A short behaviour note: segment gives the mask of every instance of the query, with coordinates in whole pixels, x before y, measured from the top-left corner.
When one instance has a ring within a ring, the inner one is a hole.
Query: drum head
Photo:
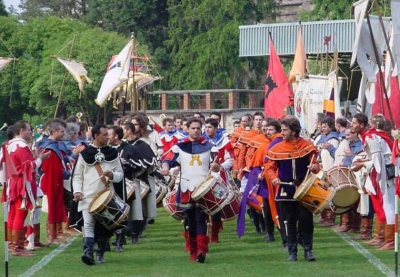
[[[310,174],[300,185],[296,190],[296,191],[293,197],[294,199],[299,200],[306,194],[314,182],[317,177],[315,174],[311,173]]]
[[[193,191],[192,196],[193,199],[197,200],[203,196],[210,190],[212,186],[216,181],[216,179],[212,176],[208,176],[201,184],[197,186],[197,188]]]
[[[356,186],[349,184],[345,184],[347,185],[339,185],[339,186],[335,188],[335,194],[332,200],[335,206],[339,207],[344,208],[348,207],[354,204],[359,199],[360,195]]]
[[[92,201],[89,206],[89,212],[93,212],[95,211],[102,206],[102,204],[109,202],[107,200],[111,195],[112,192],[111,191],[107,189],[100,192]]]

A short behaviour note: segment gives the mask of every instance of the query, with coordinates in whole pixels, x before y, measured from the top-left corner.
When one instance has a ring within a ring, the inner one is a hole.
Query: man
[[[17,174],[11,175],[8,183],[8,192],[7,199],[9,203],[9,209],[7,227],[7,236],[9,240],[12,239],[11,251],[13,256],[35,256],[35,254],[25,250],[24,246],[25,236],[24,223],[28,214],[28,210],[34,210],[37,195],[36,170],[41,165],[42,161],[48,158],[50,154],[44,154],[41,148],[37,150],[38,158],[35,158],[28,145],[32,140],[32,127],[25,121],[21,120],[14,123],[13,128],[14,138],[9,141],[8,144],[3,146],[3,152],[8,151],[4,155],[6,158],[6,163],[10,163],[8,167],[13,166]],[[25,209],[21,209],[21,205],[25,205]],[[35,229],[40,228],[38,224]],[[6,173],[11,174],[11,172]]]
[[[160,133],[160,138],[163,145],[163,155],[160,160],[164,160],[166,158],[170,160],[171,158],[172,160],[173,153],[170,151],[173,145],[174,145],[178,142],[178,138],[175,135],[173,120],[172,118],[165,118],[162,120],[162,124],[164,129],[165,130]]]
[[[96,125],[91,129],[93,142],[90,146],[81,152],[77,161],[73,176],[73,181],[74,197],[75,201],[79,201],[78,207],[78,211],[82,211],[84,222],[84,244],[83,246],[84,254],[81,258],[82,262],[88,265],[94,265],[93,247],[96,239],[98,243],[97,258],[98,263],[104,263],[104,253],[107,241],[112,234],[93,217],[89,212],[89,206],[95,196],[101,191],[108,188],[112,191],[116,191],[114,184],[122,186],[123,172],[117,149],[107,146],[108,140],[108,132],[105,125]]]
[[[316,144],[320,151],[319,158],[322,164],[323,178],[326,177],[327,171],[331,169],[334,163],[335,153],[339,143],[339,138],[335,128],[335,123],[333,119],[329,117],[325,117],[321,122],[321,135],[319,139]],[[333,226],[335,221],[335,216],[332,210],[328,208],[324,210],[321,214],[321,221],[320,226],[325,227]]]
[[[186,214],[188,219],[189,231],[190,255],[191,260],[196,260],[200,263],[204,263],[208,249],[209,238],[207,236],[207,225],[206,220],[207,216],[201,208],[192,200],[191,196],[197,185],[204,181],[209,174],[209,169],[213,172],[219,172],[221,168],[217,163],[213,162],[214,157],[217,153],[217,149],[211,143],[204,139],[201,135],[202,122],[198,119],[194,118],[189,118],[187,125],[189,129],[189,137],[185,139],[181,142],[173,146],[172,150],[175,154],[173,160],[178,169],[173,173],[178,174],[179,169],[182,177],[178,186],[177,205],[186,210]],[[170,167],[168,162],[163,161],[161,173],[165,176],[169,174]]]
[[[291,116],[286,116],[281,123],[281,129],[283,141],[276,144],[268,150],[267,155],[268,161],[266,165],[266,172],[270,177],[274,186],[280,185],[278,193],[282,202],[282,212],[285,216],[286,222],[289,257],[286,261],[297,261],[297,242],[298,233],[302,232],[304,252],[304,256],[307,261],[316,261],[312,253],[314,225],[313,224],[313,214],[305,207],[293,199],[295,193],[296,187],[300,185],[307,176],[308,169],[314,172],[319,172],[319,165],[316,158],[318,152],[316,148],[308,141],[299,137],[301,126],[299,120]],[[282,184],[289,182],[294,183],[294,185]]]
[[[223,169],[220,173],[221,178],[227,183],[230,179],[230,173],[233,163],[233,148],[228,138],[222,134],[224,133],[219,131],[219,123],[216,119],[212,118],[208,118],[205,123],[205,138],[209,140],[218,150],[218,162]],[[221,213],[219,212],[211,216],[211,243],[219,243],[219,232],[223,227],[221,217]]]
[[[127,122],[123,126],[124,139],[133,146],[137,154],[129,160],[134,164],[140,166],[135,172],[134,177],[139,179],[149,185],[149,175],[154,169],[155,156],[153,151],[150,146],[144,141],[140,139],[140,127],[131,122]],[[155,189],[151,192],[147,193],[143,201],[140,195],[140,188],[135,191],[135,198],[131,204],[132,208],[129,219],[131,238],[132,243],[139,244],[139,237],[146,223],[146,218],[152,219],[156,216]],[[154,194],[149,197],[148,194]]]
[[[66,209],[64,203],[64,188],[63,181],[69,179],[71,172],[66,168],[64,160],[64,155],[61,151],[59,144],[62,140],[65,134],[65,127],[60,123],[54,122],[49,125],[50,136],[42,142],[42,146],[45,150],[45,153],[49,153],[49,158],[41,164],[41,169],[43,173],[40,180],[40,186],[47,198],[48,202],[48,229],[50,234],[49,243],[59,245],[57,244],[63,243],[57,238],[67,238],[62,233],[58,235],[58,230],[67,219]]]
[[[389,250],[394,248],[395,207],[394,198],[394,170],[390,167],[395,167],[391,163],[391,150],[393,145],[393,141],[386,132],[382,131],[385,126],[385,118],[381,115],[374,115],[371,119],[372,128],[368,130],[368,117],[362,113],[358,113],[353,116],[351,126],[352,131],[360,135],[362,140],[363,146],[367,156],[366,159],[354,159],[352,169],[357,171],[364,167],[369,172],[372,185],[364,187],[370,192],[370,198],[372,205],[377,217],[375,225],[374,236],[372,240],[366,242],[366,244],[376,246],[380,250]]]

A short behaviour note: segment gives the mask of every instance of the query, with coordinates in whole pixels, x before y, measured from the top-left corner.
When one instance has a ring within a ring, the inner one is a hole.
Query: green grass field
[[[182,235],[182,224],[169,216],[161,207],[155,224],[150,226],[145,233],[140,245],[134,245],[129,242],[124,253],[106,252],[105,258],[107,263],[90,267],[83,264],[80,260],[82,253],[82,237],[77,237],[70,246],[53,258],[49,263],[39,270],[33,276],[59,277],[86,276],[164,276],[192,276],[285,276],[308,277],[312,276],[337,277],[352,276],[356,277],[381,276],[386,276],[352,247],[343,240],[330,228],[316,228],[314,239],[314,254],[317,258],[317,262],[309,263],[304,260],[301,246],[299,250],[299,262],[286,263],[287,253],[282,250],[282,246],[280,240],[269,244],[265,243],[262,236],[256,236],[253,226],[247,221],[247,231],[244,237],[238,240],[235,230],[236,221],[226,222],[220,237],[221,244],[210,244],[210,249],[205,264],[201,264],[189,261],[189,254],[183,251],[184,241]],[[57,248],[53,246],[36,251],[37,256],[28,258],[14,257],[10,256],[9,269],[9,276],[19,276],[36,264],[44,257]],[[365,247],[369,252],[394,272],[394,251],[378,251],[371,247]],[[4,250],[0,254],[0,276],[4,276]],[[44,225],[42,223],[42,240],[45,240]],[[3,212],[1,207],[0,221],[3,222]],[[45,222],[46,214],[42,214],[41,221]],[[4,231],[1,227],[0,234],[4,239]]]

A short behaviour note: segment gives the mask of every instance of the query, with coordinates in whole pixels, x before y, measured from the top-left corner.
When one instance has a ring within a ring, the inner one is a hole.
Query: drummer
[[[189,136],[171,148],[174,153],[173,164],[178,166],[173,175],[177,175],[180,167],[181,180],[178,189],[176,203],[178,207],[185,209],[188,220],[189,230],[190,260],[204,263],[208,249],[209,240],[207,233],[206,213],[192,200],[191,195],[197,185],[202,183],[209,174],[209,170],[216,173],[220,171],[221,166],[215,162],[212,162],[217,153],[217,149],[201,135],[202,124],[201,120],[194,118],[189,118],[187,124],[189,131]],[[169,175],[169,164],[167,160],[163,161],[161,173],[165,176]]]
[[[313,214],[293,198],[296,188],[295,186],[299,186],[306,177],[308,170],[317,173],[319,170],[319,165],[316,158],[319,153],[312,143],[299,137],[301,126],[299,120],[292,116],[286,116],[281,123],[281,132],[283,137],[283,141],[276,144],[269,149],[266,156],[269,160],[266,164],[265,173],[270,176],[273,185],[280,185],[278,194],[282,197],[286,196],[286,201],[282,201],[282,213],[285,214],[289,257],[286,261],[297,261],[297,245],[298,234],[302,235],[304,251],[304,255],[307,261],[316,261],[312,253],[314,225],[313,224]],[[292,182],[294,185],[281,184]]]
[[[111,147],[107,146],[108,140],[108,133],[106,125],[94,125],[91,131],[93,140],[93,144],[81,152],[78,158],[73,176],[74,201],[79,201],[78,207],[78,211],[82,211],[84,220],[84,244],[83,246],[84,254],[81,258],[82,262],[88,265],[95,265],[94,256],[93,256],[95,237],[98,243],[97,258],[97,263],[105,263],[104,254],[106,243],[113,233],[94,220],[96,219],[88,212],[89,205],[97,194],[106,188],[114,189],[114,184],[120,186],[120,191],[122,186],[123,172],[122,167],[118,155],[118,151]]]
[[[230,173],[233,163],[233,148],[228,137],[224,135],[224,130],[218,127],[220,123],[218,119],[214,118],[208,118],[205,122],[205,138],[209,140],[218,150],[218,155],[219,159],[218,161],[223,169],[220,173],[222,179],[226,182],[228,182],[230,177]],[[219,232],[223,227],[221,218],[221,214],[222,213],[218,212],[211,217],[211,243],[219,243]],[[214,116],[218,116],[219,113],[215,112],[211,114]]]

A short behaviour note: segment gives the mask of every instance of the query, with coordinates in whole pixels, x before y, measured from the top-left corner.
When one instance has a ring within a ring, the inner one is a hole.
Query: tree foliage
[[[0,0],[0,16],[7,16],[8,14],[7,9],[6,11],[6,7],[3,0]]]
[[[272,12],[275,1],[257,1],[257,6],[254,1],[242,0],[223,0],[219,1],[209,0],[184,0],[180,1],[174,0],[168,0],[170,16],[169,25],[169,39],[167,43],[169,49],[171,64],[170,72],[168,81],[171,87],[178,89],[230,88],[245,86],[243,76],[248,74],[251,68],[260,71],[265,71],[265,64],[260,68],[260,59],[247,59],[239,58],[239,25],[255,22],[260,22],[263,17]]]
[[[18,61],[4,69],[0,74],[0,94],[1,100],[0,107],[3,112],[4,120],[11,122],[24,116],[39,114],[41,120],[53,117],[64,76],[65,70],[63,66],[51,56],[56,55],[64,58],[68,58],[74,34],[76,38],[72,53],[71,59],[86,63],[87,74],[93,81],[93,85],[86,85],[82,98],[79,97],[80,93],[76,82],[68,73],[63,90],[62,100],[58,116],[66,117],[79,111],[89,111],[92,120],[96,115],[98,109],[95,105],[93,100],[96,96],[101,84],[108,63],[112,55],[116,54],[125,46],[129,39],[115,33],[107,33],[97,28],[89,28],[84,24],[75,20],[50,17],[43,19],[33,19],[25,23],[21,23],[15,18],[0,17],[1,32],[6,37],[6,41]],[[10,56],[6,51],[0,51],[0,56]]]

